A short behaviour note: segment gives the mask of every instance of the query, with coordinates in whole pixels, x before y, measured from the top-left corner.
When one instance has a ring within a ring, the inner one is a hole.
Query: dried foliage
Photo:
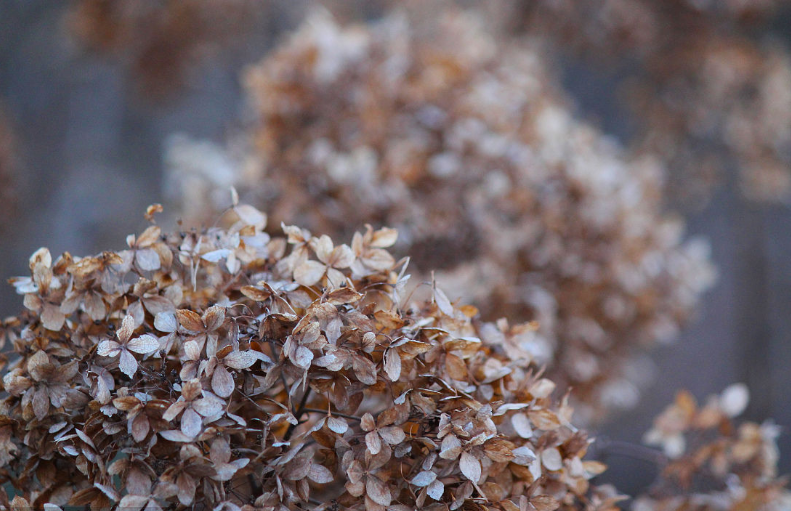
[[[661,445],[668,460],[659,480],[647,495],[637,498],[633,506],[634,511],[680,511],[684,510],[707,511],[781,511],[791,508],[791,493],[786,489],[787,479],[777,477],[776,470],[778,455],[775,441],[780,427],[768,422],[761,425],[749,422],[738,425],[732,420],[747,407],[748,391],[742,384],[729,386],[720,396],[711,396],[703,407],[699,407],[691,394],[681,391],[674,402],[655,421],[653,429],[648,432],[645,439],[650,444]]]
[[[661,211],[662,169],[652,157],[630,158],[613,141],[573,117],[539,54],[541,46],[529,40],[517,45],[498,44],[476,21],[475,15],[452,12],[426,23],[411,23],[394,15],[372,26],[340,27],[325,15],[317,14],[271,55],[244,76],[254,118],[246,151],[242,142],[226,150],[207,143],[175,139],[169,152],[171,193],[179,197],[186,218],[195,222],[203,219],[215,191],[234,183],[246,199],[264,206],[278,222],[292,218],[314,230],[348,237],[348,226],[369,223],[397,226],[401,235],[396,250],[410,255],[424,277],[432,268],[451,297],[464,296],[480,308],[484,318],[508,317],[539,322],[533,356],[549,366],[550,376],[563,387],[572,386],[587,418],[615,405],[628,406],[636,400],[634,351],[672,337],[713,279],[704,243],[682,241],[683,223]]]
[[[784,0],[703,2],[688,0],[586,0],[581,2],[561,1],[512,2],[509,9],[500,9],[506,24],[531,34],[536,34],[588,57],[599,67],[606,61],[618,70],[615,75],[631,98],[635,124],[639,131],[636,145],[660,152],[672,168],[680,171],[672,193],[706,197],[724,168],[738,168],[742,187],[748,196],[763,200],[788,200],[791,190],[791,57],[785,45],[769,36],[774,15],[789,4]]]
[[[230,227],[166,234],[155,225],[127,238],[128,249],[80,258],[67,253],[56,259],[43,247],[30,258],[31,277],[12,279],[28,310],[20,318],[8,320],[3,331],[14,350],[2,381],[6,395],[0,405],[0,483],[13,486],[13,500],[0,489],[0,504],[4,509],[41,508],[45,505],[148,510],[181,508],[289,510],[306,509],[383,509],[614,510],[619,497],[607,488],[590,490],[589,479],[604,469],[600,463],[581,460],[589,444],[586,434],[569,423],[570,405],[551,399],[555,384],[540,374],[530,352],[530,328],[475,322],[473,307],[452,305],[436,286],[429,301],[405,303],[405,261],[398,262],[386,251],[397,239],[392,228],[355,234],[350,247],[290,225],[274,238],[263,232],[268,217],[248,205],[236,206],[224,216]]]
[[[221,48],[230,46],[251,35],[253,29],[273,11],[271,1],[247,0],[157,0],[149,1],[79,0],[68,13],[71,31],[84,49],[109,54],[128,64],[131,75],[149,97],[171,94],[185,84],[190,70],[216,53]]]

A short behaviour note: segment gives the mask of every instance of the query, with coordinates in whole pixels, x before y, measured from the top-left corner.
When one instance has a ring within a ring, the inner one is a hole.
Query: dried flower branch
[[[530,357],[503,343],[499,327],[474,321],[475,309],[433,300],[403,304],[404,261],[398,262],[386,251],[396,240],[396,231],[385,229],[355,235],[354,249],[288,226],[280,237],[265,234],[266,215],[242,204],[226,214],[229,227],[131,238],[132,250],[80,258],[65,254],[54,260],[45,248],[31,256],[31,278],[12,278],[28,310],[13,325],[11,362],[1,381],[6,394],[0,406],[0,484],[11,484],[13,498],[0,489],[0,508],[56,506],[152,510],[187,506],[210,509],[282,510],[383,509],[614,510],[619,497],[606,488],[591,490],[589,480],[605,468],[598,462],[581,460],[590,444],[586,434],[569,423],[572,411],[566,400],[553,401],[554,383],[542,376]],[[89,288],[103,304],[101,318],[94,303],[72,299]],[[158,248],[141,259],[141,252],[154,244]]]
[[[373,26],[340,27],[324,14],[315,15],[274,53],[249,70],[244,79],[257,122],[249,128],[251,151],[236,154],[237,140],[227,152],[208,143],[174,139],[169,155],[171,192],[182,199],[180,209],[191,223],[200,221],[219,186],[236,185],[246,200],[267,206],[275,223],[294,218],[310,229],[346,238],[349,226],[379,222],[399,228],[398,251],[411,256],[424,280],[436,268],[438,281],[452,299],[464,295],[490,320],[505,315],[520,320],[537,320],[539,330],[513,328],[502,322],[497,335],[514,338],[513,351],[524,341],[531,351],[521,355],[549,365],[550,377],[564,388],[572,386],[585,418],[614,406],[630,406],[637,398],[633,353],[660,340],[672,338],[713,278],[706,249],[701,241],[682,242],[683,223],[662,213],[661,196],[663,169],[651,158],[631,158],[612,141],[573,117],[540,57],[537,44],[500,45],[468,15],[452,11],[434,22],[410,25],[404,17],[392,16]],[[358,261],[357,274],[388,265],[370,231],[351,245]],[[313,262],[303,268],[303,278],[318,278],[326,263]]]
[[[662,446],[670,461],[663,469],[659,480],[647,495],[638,497],[633,506],[634,511],[678,511],[692,509],[703,511],[734,511],[747,510],[780,511],[791,507],[791,494],[786,487],[788,479],[777,477],[776,468],[778,457],[776,441],[780,429],[769,421],[761,425],[749,422],[736,425],[733,420],[747,406],[748,394],[745,386],[738,384],[728,387],[720,396],[711,396],[702,408],[688,392],[680,392],[673,403],[655,420],[654,427],[645,435],[646,442]]]

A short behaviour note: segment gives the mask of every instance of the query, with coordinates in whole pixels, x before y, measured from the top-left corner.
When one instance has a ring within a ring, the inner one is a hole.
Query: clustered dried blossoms
[[[780,427],[768,422],[762,425],[747,422],[737,426],[732,420],[747,406],[748,394],[746,388],[737,384],[728,388],[719,396],[711,396],[703,407],[699,407],[693,397],[687,392],[679,392],[675,401],[655,421],[654,427],[646,434],[645,441],[662,446],[668,460],[658,481],[647,495],[637,498],[631,508],[635,511],[747,511],[751,510],[780,511],[791,508],[791,493],[786,489],[787,479],[777,477],[776,470],[778,454],[775,442]]]
[[[559,385],[572,387],[586,417],[615,405],[630,405],[637,399],[633,351],[673,336],[713,278],[703,243],[682,241],[683,223],[661,212],[662,170],[652,158],[630,159],[614,142],[573,117],[533,44],[499,45],[475,22],[474,15],[451,12],[428,24],[409,24],[404,17],[391,16],[373,26],[341,28],[325,15],[314,16],[277,50],[244,76],[254,115],[246,158],[203,143],[178,140],[169,151],[171,189],[182,198],[181,209],[187,219],[200,222],[214,191],[234,183],[247,200],[264,205],[278,222],[291,218],[314,230],[347,237],[349,226],[368,222],[396,226],[401,234],[396,249],[410,254],[423,276],[432,268],[451,297],[465,296],[481,309],[484,318],[509,317],[538,320],[539,329],[529,349]]]
[[[132,75],[148,95],[160,96],[172,92],[184,84],[191,69],[216,53],[218,49],[238,43],[241,38],[250,36],[255,28],[273,12],[273,2],[253,0],[158,0],[143,2],[120,2],[113,0],[79,0],[68,12],[68,20],[73,33],[82,46],[89,50],[116,54],[130,65]]]
[[[228,228],[165,234],[155,224],[127,240],[130,249],[81,258],[65,254],[55,260],[43,247],[30,258],[31,277],[12,279],[28,310],[5,330],[14,350],[2,382],[6,396],[0,403],[0,485],[11,484],[13,499],[0,489],[0,507],[18,509],[45,505],[151,510],[181,506],[222,510],[383,509],[614,510],[618,497],[608,488],[590,489],[588,480],[604,468],[599,462],[581,460],[589,444],[586,434],[569,423],[570,406],[551,400],[554,384],[537,370],[520,330],[473,321],[474,309],[454,306],[436,286],[429,301],[404,305],[405,261],[398,262],[385,250],[396,242],[396,231],[387,228],[354,235],[353,248],[293,226],[283,226],[283,235],[271,237],[264,232],[267,216],[244,204],[227,213]]]
[[[789,200],[791,189],[791,52],[778,40],[772,40],[770,27],[775,14],[788,7],[786,0],[744,1],[585,0],[581,1],[563,1],[509,2],[510,9],[501,9],[505,22],[531,34],[540,34],[566,50],[572,49],[594,59],[598,67],[605,59],[618,70],[615,74],[632,96],[634,124],[640,134],[634,144],[662,154],[671,169],[681,170],[671,192],[709,195],[712,181],[723,168],[738,167],[743,189],[748,196],[765,200]]]

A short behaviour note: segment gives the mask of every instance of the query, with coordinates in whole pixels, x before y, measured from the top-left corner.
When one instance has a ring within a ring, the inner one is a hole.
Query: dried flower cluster
[[[776,470],[778,454],[775,442],[780,427],[768,422],[762,425],[746,422],[737,426],[732,420],[747,406],[748,392],[742,384],[729,386],[720,396],[711,396],[703,407],[699,407],[691,394],[682,391],[678,394],[674,403],[659,416],[645,438],[648,443],[662,446],[668,461],[659,480],[647,495],[637,498],[633,506],[634,511],[745,511],[749,510],[780,511],[791,508],[791,493],[786,489],[787,479],[777,477]]]
[[[788,4],[785,0],[704,2],[689,0],[586,0],[582,1],[543,1],[511,3],[511,9],[505,9],[508,24],[519,18],[519,29],[531,34],[540,34],[566,50],[573,49],[602,64],[602,57],[618,69],[632,96],[635,123],[640,132],[636,145],[660,152],[672,168],[680,171],[673,193],[710,194],[711,184],[723,168],[739,168],[742,187],[748,196],[765,200],[788,200],[791,189],[791,55],[784,45],[766,37],[774,15]]]
[[[191,68],[206,60],[220,48],[233,44],[245,35],[249,35],[256,23],[272,11],[270,3],[253,0],[157,0],[142,2],[120,2],[113,0],[80,0],[68,11],[71,30],[83,47],[89,50],[114,54],[129,65],[132,76],[148,95],[160,96],[174,91],[184,84]]]
[[[586,417],[614,405],[630,405],[637,399],[632,352],[673,335],[713,279],[704,243],[682,241],[683,223],[661,213],[662,170],[652,158],[630,158],[614,142],[573,117],[533,44],[498,45],[476,22],[472,14],[449,13],[427,25],[392,16],[371,27],[340,27],[325,15],[314,16],[282,46],[244,76],[255,116],[247,152],[177,139],[169,151],[171,191],[180,198],[186,218],[200,222],[214,191],[234,183],[247,200],[264,206],[278,222],[292,218],[311,229],[347,237],[349,225],[368,223],[394,225],[400,232],[398,251],[409,253],[423,276],[432,268],[451,297],[466,296],[491,320],[503,315],[539,323],[533,356],[550,367],[551,378],[565,388],[571,385]]]
[[[572,408],[551,398],[555,385],[532,363],[530,326],[479,323],[470,306],[456,306],[434,285],[430,301],[405,304],[405,261],[396,262],[386,249],[396,242],[396,231],[387,228],[355,234],[350,247],[290,225],[274,238],[264,232],[267,216],[243,204],[226,213],[229,227],[168,234],[153,224],[140,235],[127,237],[128,249],[80,258],[65,254],[55,260],[43,247],[30,258],[31,277],[12,279],[28,311],[5,325],[3,342],[10,340],[13,351],[1,383],[6,394],[0,405],[0,484],[12,486],[13,498],[0,488],[0,507],[17,509],[50,505],[153,510],[183,506],[221,510],[384,509],[612,510],[619,497],[606,488],[590,489],[588,480],[605,468],[598,462],[581,460],[589,444],[586,434],[569,423]]]

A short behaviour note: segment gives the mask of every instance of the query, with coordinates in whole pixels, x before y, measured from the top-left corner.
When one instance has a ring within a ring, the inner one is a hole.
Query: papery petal
[[[120,351],[120,344],[115,341],[109,340],[105,340],[100,343],[97,348],[97,353],[99,356],[112,357],[117,356]]]
[[[306,286],[312,286],[319,282],[324,275],[327,268],[325,265],[319,262],[310,260],[304,262],[294,270],[294,279],[300,284]]]
[[[369,475],[366,480],[366,492],[369,498],[378,504],[384,506],[389,506],[392,500],[392,498],[390,490],[386,483],[385,483],[375,476]]]
[[[459,466],[464,476],[474,483],[476,483],[480,480],[481,474],[481,466],[479,460],[471,454],[467,452],[463,452],[460,459]]]
[[[171,311],[167,311],[165,312],[161,312],[156,314],[154,322],[154,327],[161,332],[172,333],[176,331],[178,327],[178,322],[177,324],[175,313]]]
[[[148,418],[145,414],[141,413],[136,416],[132,420],[130,428],[133,439],[140,444],[145,438],[150,430],[150,424]]]
[[[65,321],[65,315],[60,311],[59,307],[52,304],[45,303],[41,317],[42,324],[46,329],[54,331],[59,331],[62,327]]]
[[[251,367],[255,362],[261,358],[259,352],[247,351],[238,351],[230,353],[224,357],[223,361],[225,365],[234,369],[239,370],[245,369]]]
[[[46,387],[39,387],[33,391],[34,393],[32,399],[32,406],[34,414],[38,420],[43,420],[47,415],[50,405],[50,400]]]
[[[370,453],[374,455],[378,454],[381,450],[382,446],[380,437],[376,431],[371,431],[365,435],[365,439],[367,448]]]
[[[130,339],[135,328],[135,320],[132,314],[127,314],[123,319],[121,328],[119,328],[116,334],[118,339],[123,343],[127,342]]]
[[[171,421],[183,411],[186,407],[188,403],[183,400],[179,400],[171,404],[168,408],[163,415],[162,420]]]
[[[194,437],[198,435],[202,428],[202,420],[200,415],[196,411],[191,408],[187,408],[181,418],[181,430],[187,437]]]
[[[394,426],[389,427],[384,427],[379,430],[379,434],[382,439],[389,444],[396,445],[402,442],[406,437],[404,431],[400,427]]]
[[[127,342],[129,343],[125,346],[130,350],[140,354],[148,354],[158,350],[159,348],[159,340],[151,334],[146,334]]]
[[[355,257],[354,253],[348,245],[343,244],[338,246],[333,249],[327,262],[328,265],[340,269],[349,267],[354,261]]]
[[[219,396],[227,398],[232,394],[235,386],[233,378],[223,365],[219,365],[214,371],[211,382],[213,391]]]
[[[314,463],[311,466],[307,477],[313,481],[320,484],[326,484],[332,482],[334,479],[332,472],[328,469],[322,465]]]
[[[158,252],[152,248],[146,248],[135,251],[135,260],[139,268],[144,271],[153,271],[158,270],[161,266],[161,261]]]
[[[131,378],[137,372],[138,364],[134,356],[127,350],[123,349],[120,354],[119,363],[119,369],[125,374]]]
[[[225,403],[218,398],[213,396],[209,397],[207,397],[196,400],[193,404],[193,408],[204,417],[212,417],[222,412],[224,408]]]

